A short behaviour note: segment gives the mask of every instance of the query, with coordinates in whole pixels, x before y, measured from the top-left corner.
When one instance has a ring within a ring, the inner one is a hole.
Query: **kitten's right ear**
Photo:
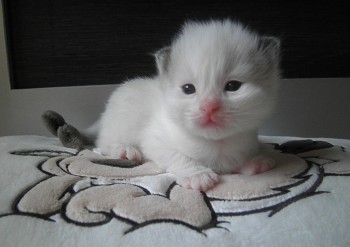
[[[158,70],[158,73],[161,74],[162,74],[167,71],[170,60],[171,47],[166,47],[161,49],[154,54],[155,57]]]

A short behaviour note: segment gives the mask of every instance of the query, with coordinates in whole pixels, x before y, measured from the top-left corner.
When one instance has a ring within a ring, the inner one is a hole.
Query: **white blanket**
[[[245,176],[236,174],[222,175],[220,185],[205,193],[185,189],[176,184],[173,176],[158,169],[154,164],[130,165],[127,161],[115,160],[97,154],[89,150],[78,151],[63,147],[57,139],[37,136],[0,137],[0,247],[19,246],[166,246],[326,246],[350,246],[350,152],[350,141],[333,139],[308,141],[299,138],[277,137],[260,137],[265,144],[265,152],[277,159],[277,166],[271,171],[254,176]]]

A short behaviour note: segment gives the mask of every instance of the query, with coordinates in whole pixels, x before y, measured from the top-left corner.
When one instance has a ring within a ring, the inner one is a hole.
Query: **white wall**
[[[113,89],[114,85],[104,86],[96,86],[38,89],[11,90],[8,72],[2,13],[0,8],[0,136],[7,135],[37,134],[42,135],[49,135],[41,122],[41,114],[50,108],[62,114],[69,123],[81,128],[89,127],[104,109],[104,103]],[[268,135],[285,135],[309,137],[321,137],[350,138],[350,78],[345,79],[304,79],[282,80],[279,102],[276,112],[264,126],[261,133]]]

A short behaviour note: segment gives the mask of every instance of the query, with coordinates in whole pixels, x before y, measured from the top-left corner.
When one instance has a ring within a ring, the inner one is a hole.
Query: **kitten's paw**
[[[111,157],[121,159],[126,159],[138,162],[138,163],[142,163],[143,159],[142,154],[138,149],[132,146],[120,146],[114,145],[109,148],[109,152],[108,152]]]
[[[134,161],[137,161],[138,163],[142,163],[142,155],[140,151],[136,148],[131,146],[126,146],[128,147],[123,147],[119,152],[119,158],[122,159],[126,159]]]
[[[265,172],[273,168],[276,164],[275,160],[269,157],[265,156],[261,155],[263,156],[259,156],[249,161],[243,166],[238,169],[238,173],[245,175],[254,175]]]
[[[143,157],[142,154],[140,150],[134,147],[131,147],[127,148],[127,158],[130,160],[134,160],[140,163],[144,162],[143,161]]]
[[[212,189],[218,182],[219,184],[219,176],[215,173],[211,171],[202,171],[202,172],[192,175],[184,177],[179,178],[177,182],[182,186],[185,188],[192,189],[200,191],[206,191]]]

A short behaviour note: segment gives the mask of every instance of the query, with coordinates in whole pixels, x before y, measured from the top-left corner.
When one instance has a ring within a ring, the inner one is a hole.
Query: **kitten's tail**
[[[84,130],[80,130],[80,131],[73,126],[66,123],[64,118],[56,112],[52,111],[47,111],[42,114],[42,119],[44,124],[49,131],[54,135],[58,137],[62,144],[66,147],[73,148],[79,150],[81,150],[89,146],[94,146],[96,141],[99,127],[99,121],[95,123],[90,127]]]

